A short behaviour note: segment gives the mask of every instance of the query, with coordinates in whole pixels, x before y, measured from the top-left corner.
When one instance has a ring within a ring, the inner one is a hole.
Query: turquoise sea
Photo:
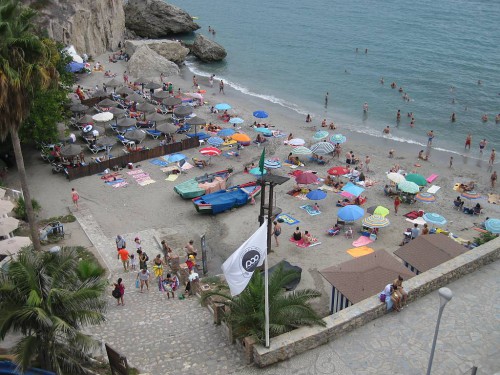
[[[325,117],[355,131],[381,136],[382,129],[389,124],[395,139],[405,142],[425,144],[427,131],[433,129],[436,135],[433,145],[437,148],[463,153],[465,134],[473,133],[473,148],[469,155],[477,156],[479,139],[486,138],[491,146],[500,147],[500,123],[495,125],[495,115],[500,113],[500,0],[423,0],[417,1],[375,0],[257,1],[235,0],[173,0],[169,2],[188,11],[202,27],[198,32],[208,36],[208,25],[216,30],[216,35],[211,37],[226,48],[228,55],[223,63],[207,64],[192,61],[187,64],[196,74],[207,75],[214,73],[242,92],[275,102],[303,114],[312,113],[317,124]],[[401,86],[411,99],[408,103],[397,90],[389,88],[392,81]],[[409,126],[408,112],[413,112],[416,122],[414,129]],[[403,115],[398,127],[395,120],[398,108]],[[369,106],[368,116],[364,116],[362,108],[365,101]],[[481,120],[482,114],[488,114],[490,120],[484,124]],[[329,92],[328,108],[324,107],[325,92]],[[451,124],[450,116],[454,111],[458,120]],[[382,76],[385,84],[379,83]]]

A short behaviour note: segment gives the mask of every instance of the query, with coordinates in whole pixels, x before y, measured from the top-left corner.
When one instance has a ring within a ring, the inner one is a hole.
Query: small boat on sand
[[[222,170],[215,172],[202,175],[179,184],[174,187],[174,191],[180,195],[184,199],[191,199],[210,193],[225,189],[227,180],[230,176],[233,170]]]
[[[192,200],[197,212],[202,213],[216,214],[237,207],[243,206],[259,195],[261,192],[261,185],[255,181],[239,185],[234,186],[227,189],[218,191],[214,193],[204,195],[200,197],[192,199]]]

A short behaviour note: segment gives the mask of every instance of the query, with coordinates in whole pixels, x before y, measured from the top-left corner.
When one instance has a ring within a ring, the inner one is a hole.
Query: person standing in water
[[[472,140],[472,136],[471,133],[469,133],[466,138],[465,145],[465,149],[469,148],[468,149],[470,150]]]
[[[325,99],[325,108],[328,106],[329,92],[326,92]]]
[[[364,113],[367,113],[368,111],[368,104],[366,101],[363,105],[363,109]]]

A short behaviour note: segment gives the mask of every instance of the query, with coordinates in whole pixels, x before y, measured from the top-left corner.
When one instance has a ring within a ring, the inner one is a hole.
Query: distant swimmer
[[[306,123],[308,123],[312,122],[312,119],[309,113],[308,115],[307,113],[306,120],[305,119]]]
[[[487,122],[488,120],[488,116],[487,114],[483,114],[483,116],[481,118],[483,122]]]
[[[391,86],[392,89],[395,89],[397,86],[395,82],[392,82],[390,86]]]
[[[208,26],[208,31],[210,34],[212,30],[211,27],[212,26]]]
[[[398,92],[402,93],[403,92],[403,88],[401,87],[399,87]]]
[[[484,149],[487,145],[487,143],[486,139],[484,139],[479,142],[480,155],[481,154],[482,154]]]
[[[366,55],[368,53],[368,49],[366,47],[365,52]]]
[[[455,98],[452,98],[451,104],[455,104],[456,102]]]
[[[451,122],[455,122],[456,120],[456,115],[454,111],[451,115]]]
[[[470,150],[471,145],[472,141],[472,137],[471,133],[469,133],[466,138],[465,145],[465,149],[469,148],[468,149]]]
[[[327,123],[326,119],[323,119],[322,124],[321,122],[321,127],[327,127]]]
[[[390,129],[389,125],[387,126],[385,126],[387,127],[383,129],[383,134],[390,134]]]
[[[413,128],[415,125],[414,119],[412,119],[409,125],[409,126]]]
[[[380,82],[383,86],[384,83],[384,77],[381,77]]]
[[[328,105],[329,96],[329,92],[326,92],[325,99],[325,107],[329,106]]]
[[[363,109],[364,113],[367,113],[368,111],[368,104],[366,101],[363,105]]]
[[[482,83],[481,79],[480,81],[479,79],[477,82],[478,85],[481,85]]]
[[[400,122],[401,118],[401,111],[402,110],[398,109],[396,117],[397,122]]]
[[[356,47],[355,52],[358,53],[358,48],[357,49]]]

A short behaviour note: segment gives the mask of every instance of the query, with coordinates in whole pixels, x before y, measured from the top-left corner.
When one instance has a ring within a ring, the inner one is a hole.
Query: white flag
[[[259,229],[236,250],[222,265],[222,269],[230,288],[231,295],[234,296],[239,294],[244,290],[251,278],[256,267],[261,266],[263,263],[267,255],[267,220]]]

